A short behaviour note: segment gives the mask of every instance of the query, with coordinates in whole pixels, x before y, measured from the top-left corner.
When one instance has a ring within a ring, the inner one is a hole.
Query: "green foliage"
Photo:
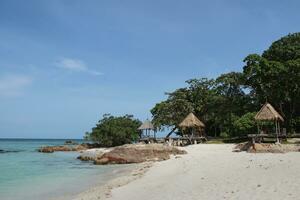
[[[87,138],[100,144],[101,146],[106,147],[118,146],[121,145],[131,143],[137,139],[139,134],[138,129],[138,128],[141,124],[140,120],[134,119],[132,115],[127,115],[119,117],[115,117],[110,115],[111,114],[105,114],[101,120],[95,125],[97,126],[93,128],[91,133],[86,133],[86,137],[84,138]]]
[[[258,102],[263,103],[267,100],[285,117],[285,125],[288,129],[290,131],[295,128],[292,120],[300,115],[300,108],[298,104],[300,97],[300,33],[295,33],[282,38],[279,40],[274,42],[269,49],[265,51],[262,55],[252,54],[245,58],[244,76],[246,81],[245,84],[251,88],[251,92]]]
[[[299,37],[300,39],[300,33],[293,33],[295,34],[290,34],[273,43],[268,50],[265,51],[262,56],[267,59],[269,60],[281,62],[285,62],[291,60],[295,60],[300,58],[300,42]]]
[[[85,132],[85,134],[83,138],[84,140],[88,141],[90,138],[90,133],[89,132]]]
[[[178,125],[189,112],[194,112],[206,125],[206,131],[208,135],[229,137],[236,136],[241,136],[255,131],[253,116],[266,101],[272,104],[275,108],[285,119],[285,127],[290,131],[300,131],[300,104],[298,104],[300,97],[300,32],[294,34],[290,34],[273,43],[262,55],[254,54],[250,54],[244,59],[245,65],[242,72],[231,72],[220,76],[215,79],[200,78],[186,81],[187,87],[179,89],[167,94],[167,99],[155,105],[151,112],[153,116],[154,125],[159,129],[172,126],[177,127]]]
[[[155,106],[151,111],[153,118],[152,122],[156,128],[161,129],[165,127],[177,126],[184,117],[188,114],[194,110],[193,107],[192,103],[188,100],[189,98],[189,93],[187,89],[183,88],[175,91],[171,93],[168,93],[168,98],[167,100],[157,104]]]
[[[257,132],[256,127],[257,127],[254,118],[256,114],[255,112],[247,113],[243,115],[243,116],[233,122],[233,126],[235,131],[236,131],[236,136],[245,136],[248,134],[254,134]]]
[[[220,135],[220,137],[224,138],[228,138],[230,135],[226,132],[221,132]]]
[[[249,105],[250,97],[243,90],[242,82],[243,78],[241,74],[232,72],[228,74],[224,74],[216,80],[203,78],[197,79],[192,79],[185,82],[189,85],[185,88],[179,89],[171,93],[167,93],[168,97],[167,100],[157,104],[151,111],[152,112],[154,125],[159,129],[172,126],[177,127],[180,122],[191,112],[194,112],[198,117],[201,116],[201,120],[205,121],[208,134],[213,133],[218,135],[222,132],[226,132],[227,136],[231,136],[232,128],[233,128],[232,124],[235,119],[249,109]]]

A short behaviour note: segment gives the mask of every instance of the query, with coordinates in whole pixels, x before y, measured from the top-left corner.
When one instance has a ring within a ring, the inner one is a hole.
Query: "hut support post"
[[[275,123],[275,127],[276,133],[277,143],[279,143],[279,135],[278,126],[278,122],[276,119]]]

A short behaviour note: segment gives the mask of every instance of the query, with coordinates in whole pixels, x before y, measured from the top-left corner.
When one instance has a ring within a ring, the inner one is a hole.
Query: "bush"
[[[234,121],[233,125],[236,133],[236,136],[244,136],[248,134],[253,134],[257,132],[256,129],[256,123],[254,118],[256,114],[256,113],[252,112],[254,113],[247,113],[238,119]]]
[[[111,114],[105,114],[101,120],[95,125],[97,126],[93,128],[91,133],[87,133],[86,136],[88,139],[98,143],[102,146],[105,147],[119,146],[120,145],[127,144],[131,143],[137,139],[139,134],[138,128],[141,124],[140,120],[134,119],[132,115],[127,115],[119,117],[115,117],[110,115]]]
[[[226,132],[221,132],[220,135],[220,137],[224,138],[228,138],[229,136],[230,135]]]

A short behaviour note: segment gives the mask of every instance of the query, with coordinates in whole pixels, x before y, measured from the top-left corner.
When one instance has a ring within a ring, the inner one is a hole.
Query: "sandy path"
[[[135,180],[124,186],[113,189],[110,200],[179,200],[188,199],[192,200],[207,199],[211,200],[228,199],[300,199],[300,153],[293,152],[284,154],[252,154],[243,152],[237,153],[232,152],[233,145],[228,145],[200,144],[186,147],[188,154],[178,158],[156,163],[150,169],[142,178]]]

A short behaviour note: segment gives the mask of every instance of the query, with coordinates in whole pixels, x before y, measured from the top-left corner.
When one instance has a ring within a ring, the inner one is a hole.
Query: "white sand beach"
[[[237,153],[232,151],[234,145],[230,144],[200,144],[198,145],[192,145],[184,148],[189,154],[178,156],[166,161],[157,162],[147,171],[145,170],[137,176],[133,176],[123,177],[109,184],[105,190],[97,188],[80,195],[78,199],[84,200],[97,199],[102,194],[100,199],[104,199],[103,194],[105,194],[105,198],[112,200],[162,200],[176,200],[189,199],[193,200],[204,199],[212,200],[221,199],[299,199],[300,193],[299,187],[300,183],[300,155],[297,151],[283,154],[277,154],[265,153],[257,154],[242,152]],[[143,169],[147,168],[145,163]],[[110,193],[107,189],[112,189]]]

